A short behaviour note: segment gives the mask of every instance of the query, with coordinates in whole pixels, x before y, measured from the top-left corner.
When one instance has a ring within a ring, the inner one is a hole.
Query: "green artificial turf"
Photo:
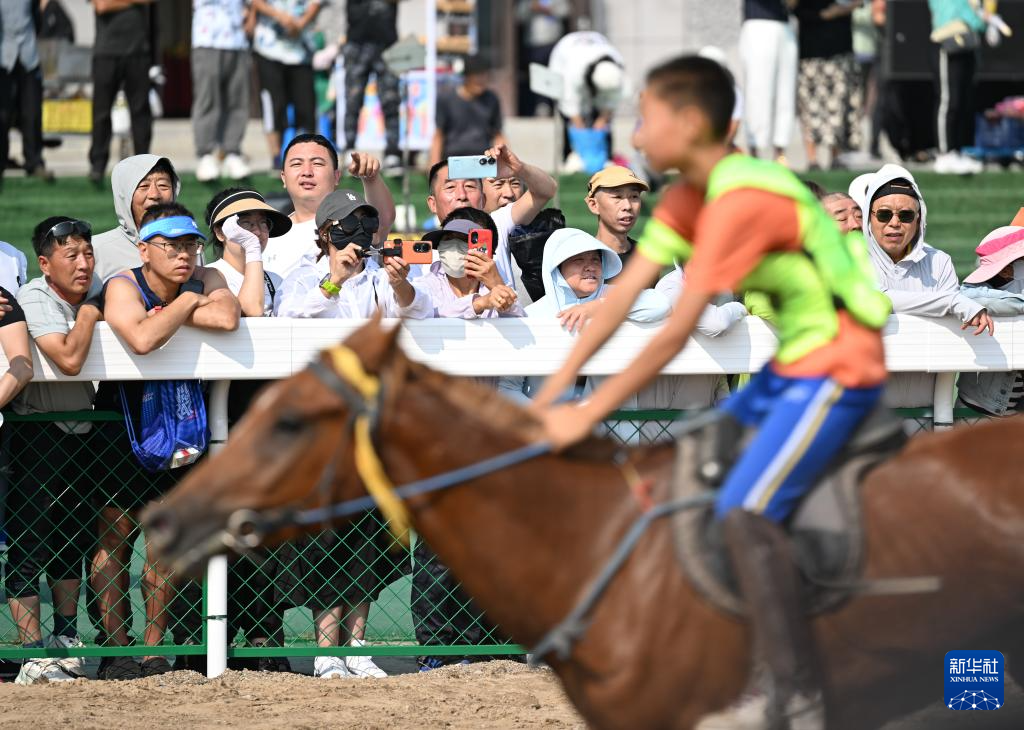
[[[916,175],[929,207],[927,242],[951,253],[961,277],[973,268],[973,248],[990,229],[1009,222],[1024,203],[1024,178],[1013,172],[994,172],[966,178],[920,173]],[[0,194],[0,238],[25,251],[30,263],[30,276],[38,275],[38,267],[31,251],[31,232],[36,223],[51,215],[70,215],[90,221],[96,233],[111,228],[116,224],[108,178],[102,188],[95,187],[84,178],[61,178],[51,186],[35,179],[7,178]],[[593,231],[594,221],[583,201],[587,179],[584,175],[565,176],[561,182],[561,205],[570,226]],[[200,220],[210,197],[222,187],[222,183],[198,183],[192,175],[184,175],[180,199]],[[845,190],[856,173],[831,172],[806,175],[830,190]],[[411,179],[410,200],[417,208],[417,220],[423,221],[428,215],[425,203],[426,183],[423,175],[417,174]],[[284,191],[278,178],[259,174],[251,179],[251,184],[265,194],[280,194]],[[401,202],[400,179],[389,180],[397,201]],[[645,214],[650,211],[655,201],[651,199],[644,205]],[[359,184],[349,179],[343,185]]]

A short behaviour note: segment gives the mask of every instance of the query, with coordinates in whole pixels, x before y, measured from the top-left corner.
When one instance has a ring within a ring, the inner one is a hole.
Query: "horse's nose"
[[[157,553],[165,553],[171,549],[177,541],[180,532],[177,518],[169,511],[160,507],[152,507],[142,515],[141,520],[146,538]]]

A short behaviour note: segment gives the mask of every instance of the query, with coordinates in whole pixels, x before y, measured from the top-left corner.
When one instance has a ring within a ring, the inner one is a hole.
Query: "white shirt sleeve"
[[[275,299],[276,316],[281,317],[308,318],[335,318],[339,316],[339,303],[336,297],[327,298],[320,289],[319,284],[322,276],[315,268],[304,266],[295,270],[283,281]]]

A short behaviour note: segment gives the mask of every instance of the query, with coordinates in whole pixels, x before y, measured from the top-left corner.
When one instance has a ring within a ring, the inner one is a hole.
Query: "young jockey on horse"
[[[548,379],[533,405],[544,422],[547,438],[559,448],[581,440],[629,395],[647,385],[684,346],[703,310],[720,291],[761,292],[773,304],[779,344],[773,361],[721,406],[726,415],[717,423],[719,452],[735,448],[744,427],[757,429],[754,439],[723,480],[715,508],[739,585],[747,601],[754,638],[754,670],[742,700],[721,714],[704,718],[699,728],[824,728],[825,718],[810,629],[802,612],[800,579],[781,525],[879,399],[886,374],[880,330],[890,312],[890,301],[876,289],[862,241],[844,237],[811,193],[787,168],[732,153],[725,142],[735,98],[730,74],[714,61],[685,55],[650,71],[640,105],[642,120],[636,141],[655,170],[679,169],[684,180],[667,191],[644,230],[634,256],[559,372]],[[587,402],[553,406],[585,362],[615,332],[636,295],[677,259],[688,260],[685,287],[669,320],[625,371],[604,381]]]

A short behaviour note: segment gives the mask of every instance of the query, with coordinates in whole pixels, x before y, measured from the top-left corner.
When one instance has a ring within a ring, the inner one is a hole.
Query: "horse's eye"
[[[285,413],[279,417],[274,426],[275,431],[283,435],[293,435],[302,431],[306,425],[306,421],[296,414],[292,413]]]

